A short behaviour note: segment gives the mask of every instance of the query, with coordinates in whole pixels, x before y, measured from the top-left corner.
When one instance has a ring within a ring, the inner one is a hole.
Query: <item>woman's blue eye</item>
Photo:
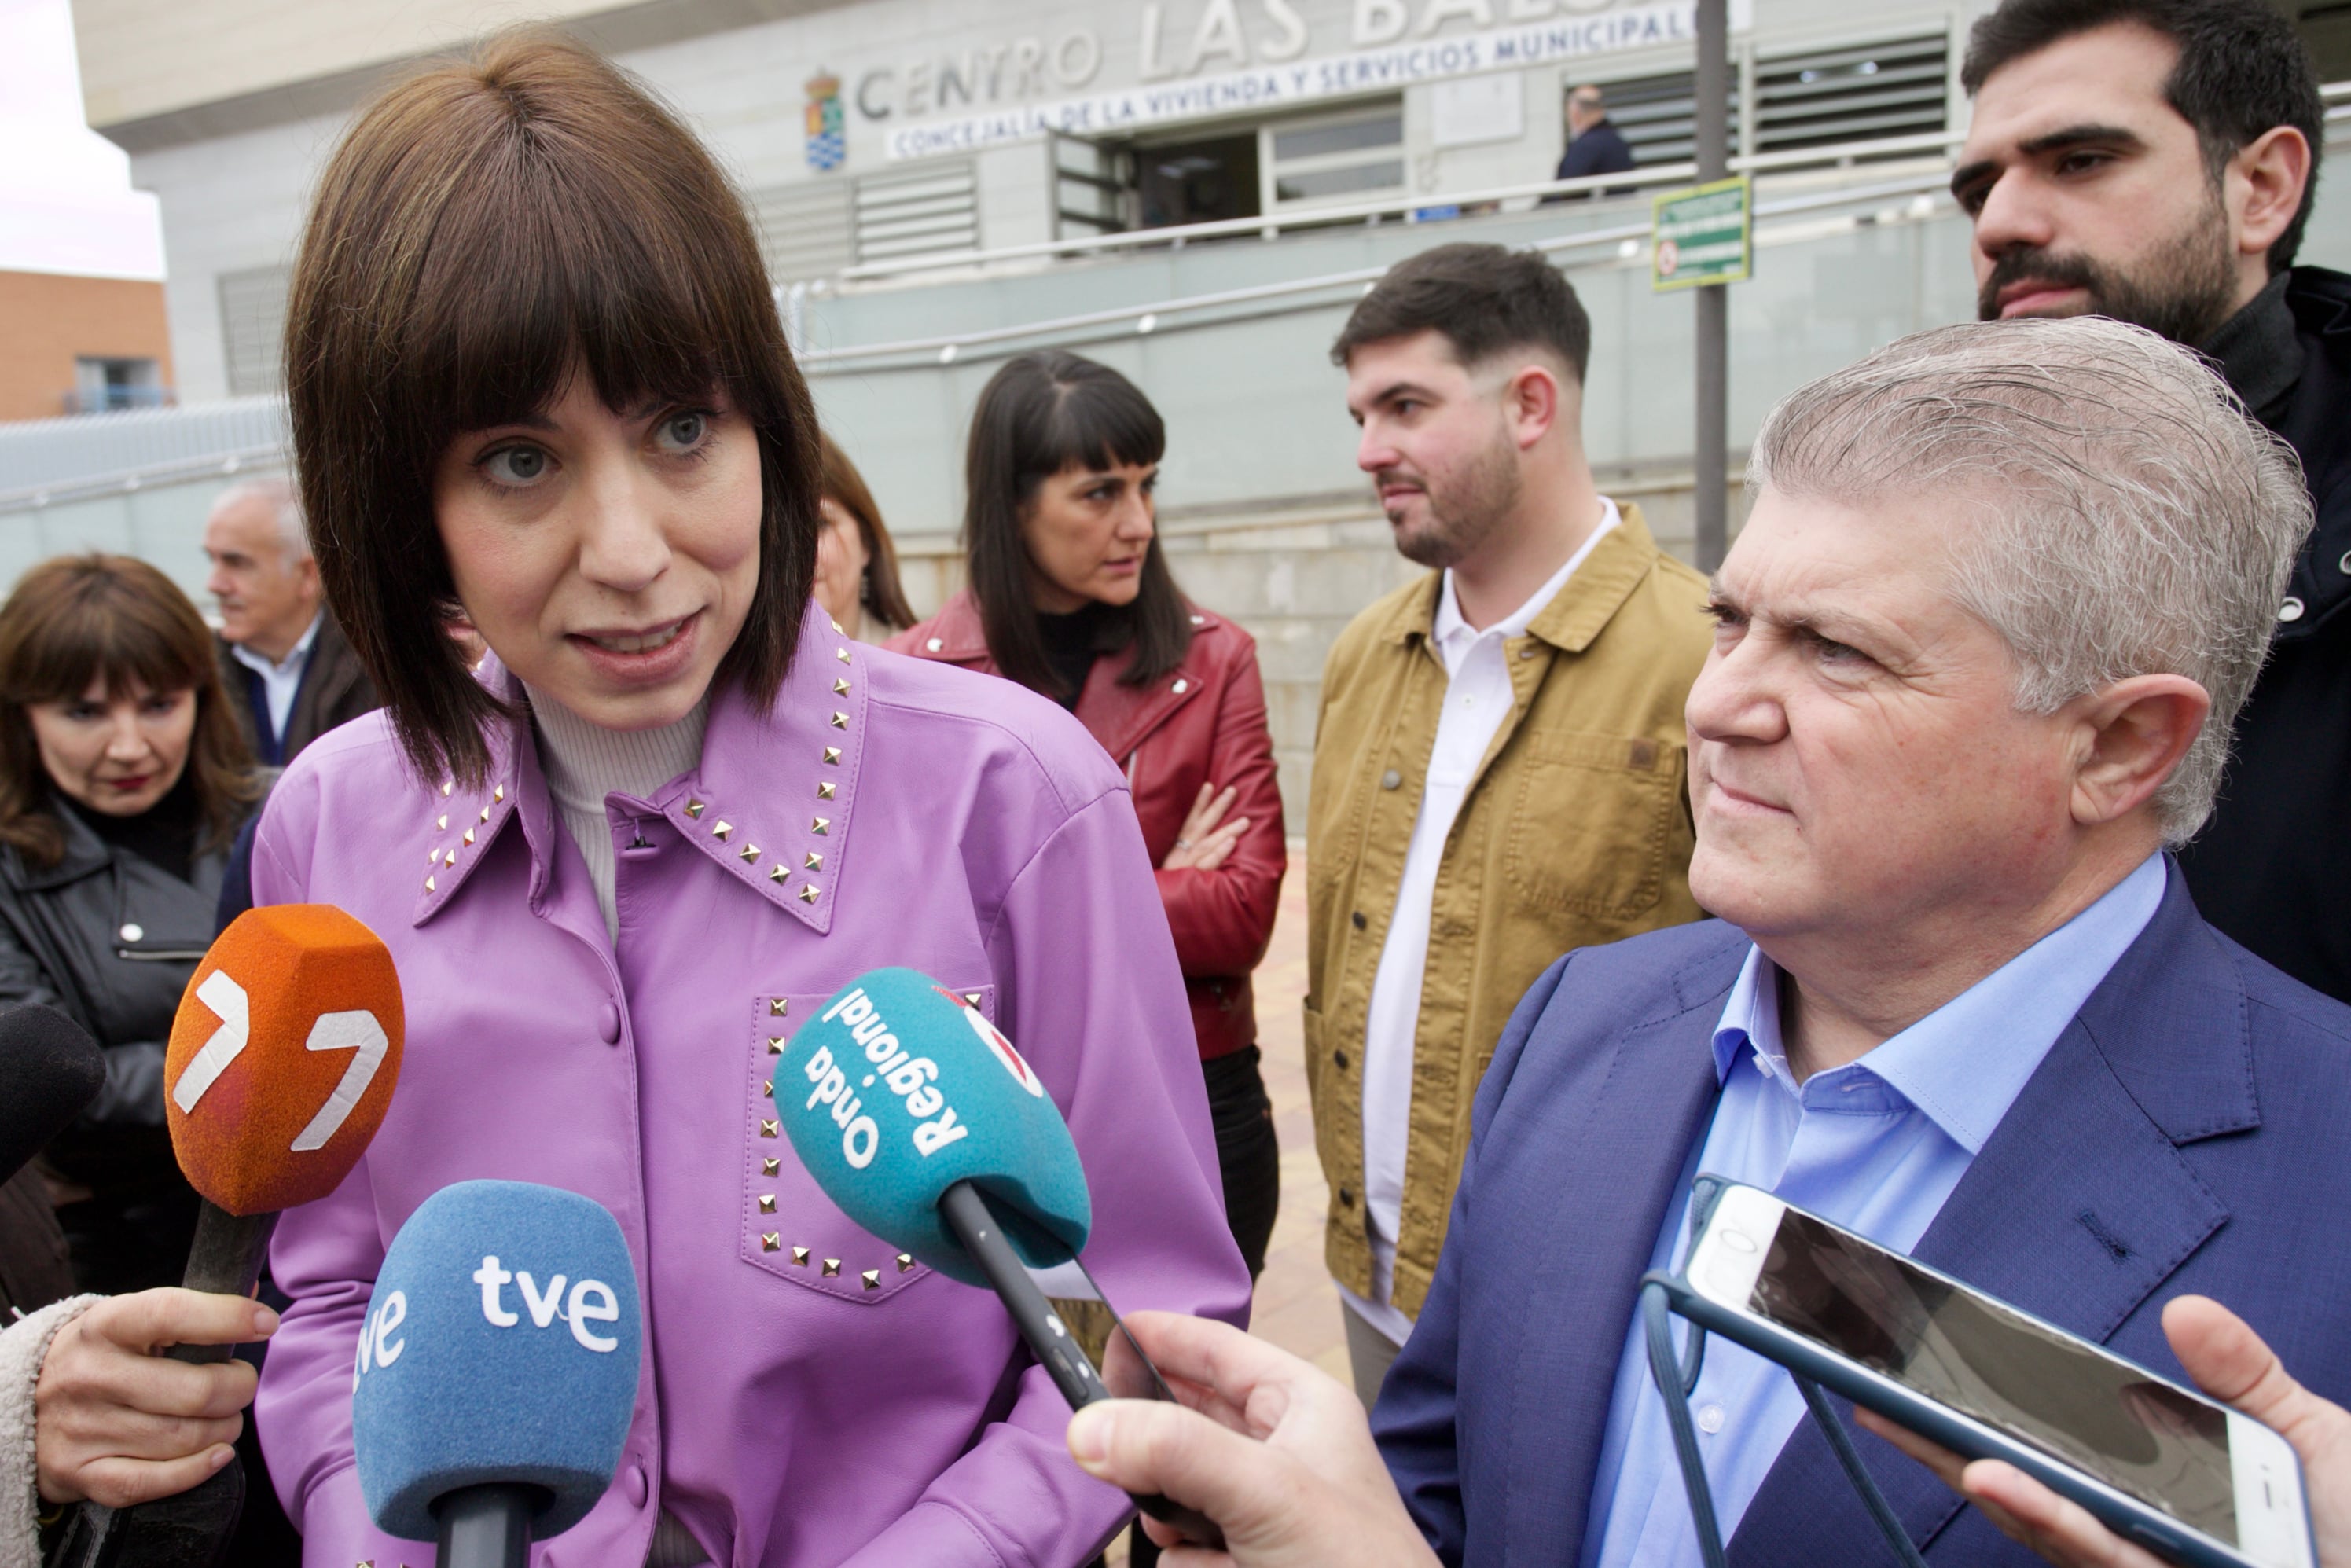
[[[675,413],[664,420],[659,427],[659,438],[664,445],[674,452],[687,451],[700,444],[708,430],[708,416],[699,412]]]
[[[495,482],[511,486],[523,486],[534,483],[543,476],[547,465],[547,454],[535,447],[517,446],[499,449],[483,460],[482,467]]]

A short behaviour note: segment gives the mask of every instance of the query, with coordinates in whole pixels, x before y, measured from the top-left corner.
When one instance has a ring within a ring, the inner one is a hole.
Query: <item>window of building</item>
[[[915,161],[897,169],[860,177],[853,183],[852,208],[855,257],[860,265],[977,250],[979,243],[976,169],[970,159]]]
[[[834,177],[801,180],[749,193],[749,204],[771,282],[779,284],[810,281],[836,275],[853,261],[855,242],[852,214],[852,188],[848,181]]]
[[[1261,129],[1270,208],[1280,211],[1302,205],[1366,200],[1405,192],[1407,186],[1402,101],[1394,99],[1339,115],[1276,123]]]
[[[1136,200],[1138,177],[1134,149],[1098,140],[1048,131],[1047,154],[1054,187],[1053,235],[1056,240],[1122,232],[1135,225],[1138,215]]]
[[[1137,147],[1134,156],[1142,227],[1153,228],[1260,216],[1259,135],[1255,131],[1240,131],[1208,138]]]
[[[282,267],[221,274],[216,281],[226,379],[231,395],[254,395],[279,392],[282,386],[283,338],[289,272]]]
[[[157,361],[151,358],[82,356],[76,360],[76,383],[67,412],[85,413],[160,406],[166,401]]]
[[[1945,131],[1949,121],[1949,35],[1939,32],[1900,39],[1757,57],[1754,68],[1758,113],[1753,143],[1756,152],[1766,153]]]

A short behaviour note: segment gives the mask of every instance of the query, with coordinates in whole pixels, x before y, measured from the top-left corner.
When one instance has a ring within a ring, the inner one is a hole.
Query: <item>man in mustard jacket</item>
[[[1331,1190],[1325,1257],[1342,1291],[1353,1380],[1369,1406],[1429,1288],[1466,1149],[1474,1091],[1516,1001],[1562,952],[1700,916],[1686,882],[1694,837],[1687,795],[1683,703],[1709,647],[1706,581],[1654,544],[1636,510],[1598,493],[1581,440],[1580,413],[1591,326],[1571,287],[1541,256],[1482,245],[1448,245],[1400,262],[1357,306],[1333,348],[1362,434],[1357,462],[1373,477],[1400,553],[1433,570],[1371,605],[1342,633],[1326,664],[1308,810],[1309,965],[1304,1034],[1318,1146]]]

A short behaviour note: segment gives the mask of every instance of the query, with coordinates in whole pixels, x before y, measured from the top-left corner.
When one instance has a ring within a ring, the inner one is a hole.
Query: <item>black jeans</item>
[[[1261,1273],[1279,1207],[1280,1177],[1280,1155],[1271,1109],[1260,1072],[1260,1051],[1254,1045],[1202,1062],[1217,1154],[1228,1226],[1253,1281]]]

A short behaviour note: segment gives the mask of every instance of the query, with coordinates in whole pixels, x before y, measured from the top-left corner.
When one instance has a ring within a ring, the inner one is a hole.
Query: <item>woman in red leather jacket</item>
[[[1188,602],[1178,591],[1155,537],[1153,489],[1165,439],[1162,418],[1143,393],[1116,371],[1067,352],[1046,350],[1011,359],[988,381],[975,412],[967,458],[968,584],[934,617],[891,640],[890,649],[1010,677],[1068,706],[1124,769],[1185,974],[1221,1166],[1228,1222],[1253,1279],[1261,1270],[1280,1197],[1279,1150],[1259,1064],[1250,975],[1269,944],[1286,860],[1281,808],[1253,640],[1238,627]]]

